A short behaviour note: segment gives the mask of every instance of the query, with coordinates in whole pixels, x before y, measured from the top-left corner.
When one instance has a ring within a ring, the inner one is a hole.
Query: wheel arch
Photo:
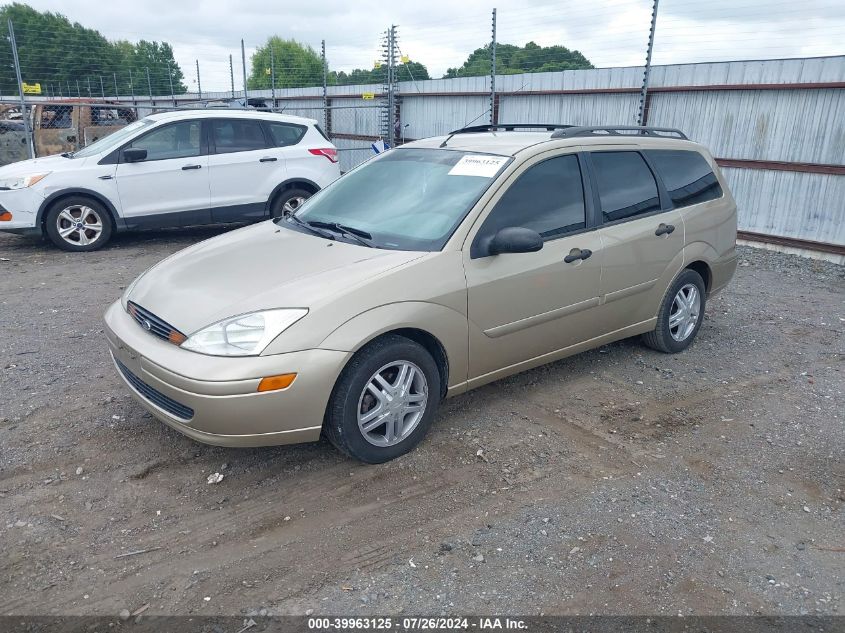
[[[272,209],[273,204],[278,196],[284,191],[296,188],[301,188],[309,191],[312,195],[318,192],[321,188],[314,182],[305,178],[291,178],[277,185],[273,190],[267,201],[265,211],[269,215]]]
[[[36,225],[44,235],[45,227],[45,217],[48,210],[57,202],[65,198],[76,196],[81,196],[88,197],[103,205],[109,214],[116,230],[124,228],[122,220],[113,204],[102,194],[92,190],[83,188],[71,188],[57,191],[46,197],[39,207],[36,218]]]
[[[712,270],[707,262],[703,260],[696,260],[686,265],[685,269],[693,270],[701,276],[705,284],[705,289],[708,294],[710,293],[712,286],[712,276],[713,278]]]

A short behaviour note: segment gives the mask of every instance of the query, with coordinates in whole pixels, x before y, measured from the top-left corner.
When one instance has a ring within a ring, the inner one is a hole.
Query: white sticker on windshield
[[[448,173],[448,175],[465,176],[474,176],[491,178],[496,175],[500,168],[509,158],[503,157],[484,155],[466,155],[457,162]]]

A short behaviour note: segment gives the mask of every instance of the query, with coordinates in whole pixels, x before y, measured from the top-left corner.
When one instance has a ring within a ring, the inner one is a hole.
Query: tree
[[[4,31],[8,18],[12,20],[16,37],[23,81],[30,83],[41,83],[42,91],[67,96],[90,96],[101,95],[101,77],[105,94],[110,97],[116,90],[122,94],[130,94],[129,70],[132,69],[136,93],[147,93],[145,68],[149,68],[154,93],[170,94],[170,76],[173,80],[174,93],[183,93],[187,89],[182,83],[182,73],[175,61],[171,45],[166,43],[140,41],[136,44],[126,41],[111,42],[97,31],[69,21],[66,17],[58,13],[40,12],[24,4],[14,3],[0,7],[0,28]],[[18,88],[14,70],[11,48],[8,43],[0,46],[0,90],[5,94],[17,94]]]
[[[248,89],[267,89],[271,87],[271,49],[272,51],[272,62],[275,69],[275,88],[290,88],[322,85],[323,77],[323,65],[321,57],[309,46],[293,40],[286,40],[276,36],[271,36],[265,45],[258,48],[251,58],[251,73],[248,79]]]
[[[529,41],[524,47],[507,44],[498,44],[496,48],[497,74],[508,74],[546,72],[594,68],[581,52],[558,45],[543,47]],[[443,78],[489,75],[491,70],[490,44],[476,49],[460,67],[448,69]]]
[[[343,71],[329,73],[328,85],[351,85],[374,84],[383,84],[386,80],[386,68],[382,66],[371,70],[355,69],[347,73]],[[397,81],[414,81],[430,79],[427,68],[419,62],[410,61],[396,65]]]

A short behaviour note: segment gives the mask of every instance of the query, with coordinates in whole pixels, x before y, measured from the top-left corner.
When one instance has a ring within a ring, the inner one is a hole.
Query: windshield
[[[503,156],[437,149],[399,148],[387,152],[347,174],[309,200],[296,215],[296,220],[288,224],[292,229],[297,221],[326,229],[332,225],[366,237],[370,246],[387,249],[429,251],[440,250],[470,209],[510,159]]]
[[[127,140],[140,130],[153,124],[155,121],[149,118],[145,118],[134,122],[100,139],[80,150],[73,153],[72,156],[82,158],[91,156],[110,151]]]

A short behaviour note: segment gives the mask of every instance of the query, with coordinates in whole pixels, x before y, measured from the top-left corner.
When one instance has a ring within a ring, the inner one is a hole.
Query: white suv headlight
[[[0,179],[0,190],[14,190],[27,188],[37,183],[47,176],[50,172],[33,174],[3,179]]]
[[[246,356],[259,355],[273,339],[307,314],[308,310],[301,308],[291,308],[262,311],[228,318],[206,327],[190,336],[181,346],[192,351],[215,356]]]

